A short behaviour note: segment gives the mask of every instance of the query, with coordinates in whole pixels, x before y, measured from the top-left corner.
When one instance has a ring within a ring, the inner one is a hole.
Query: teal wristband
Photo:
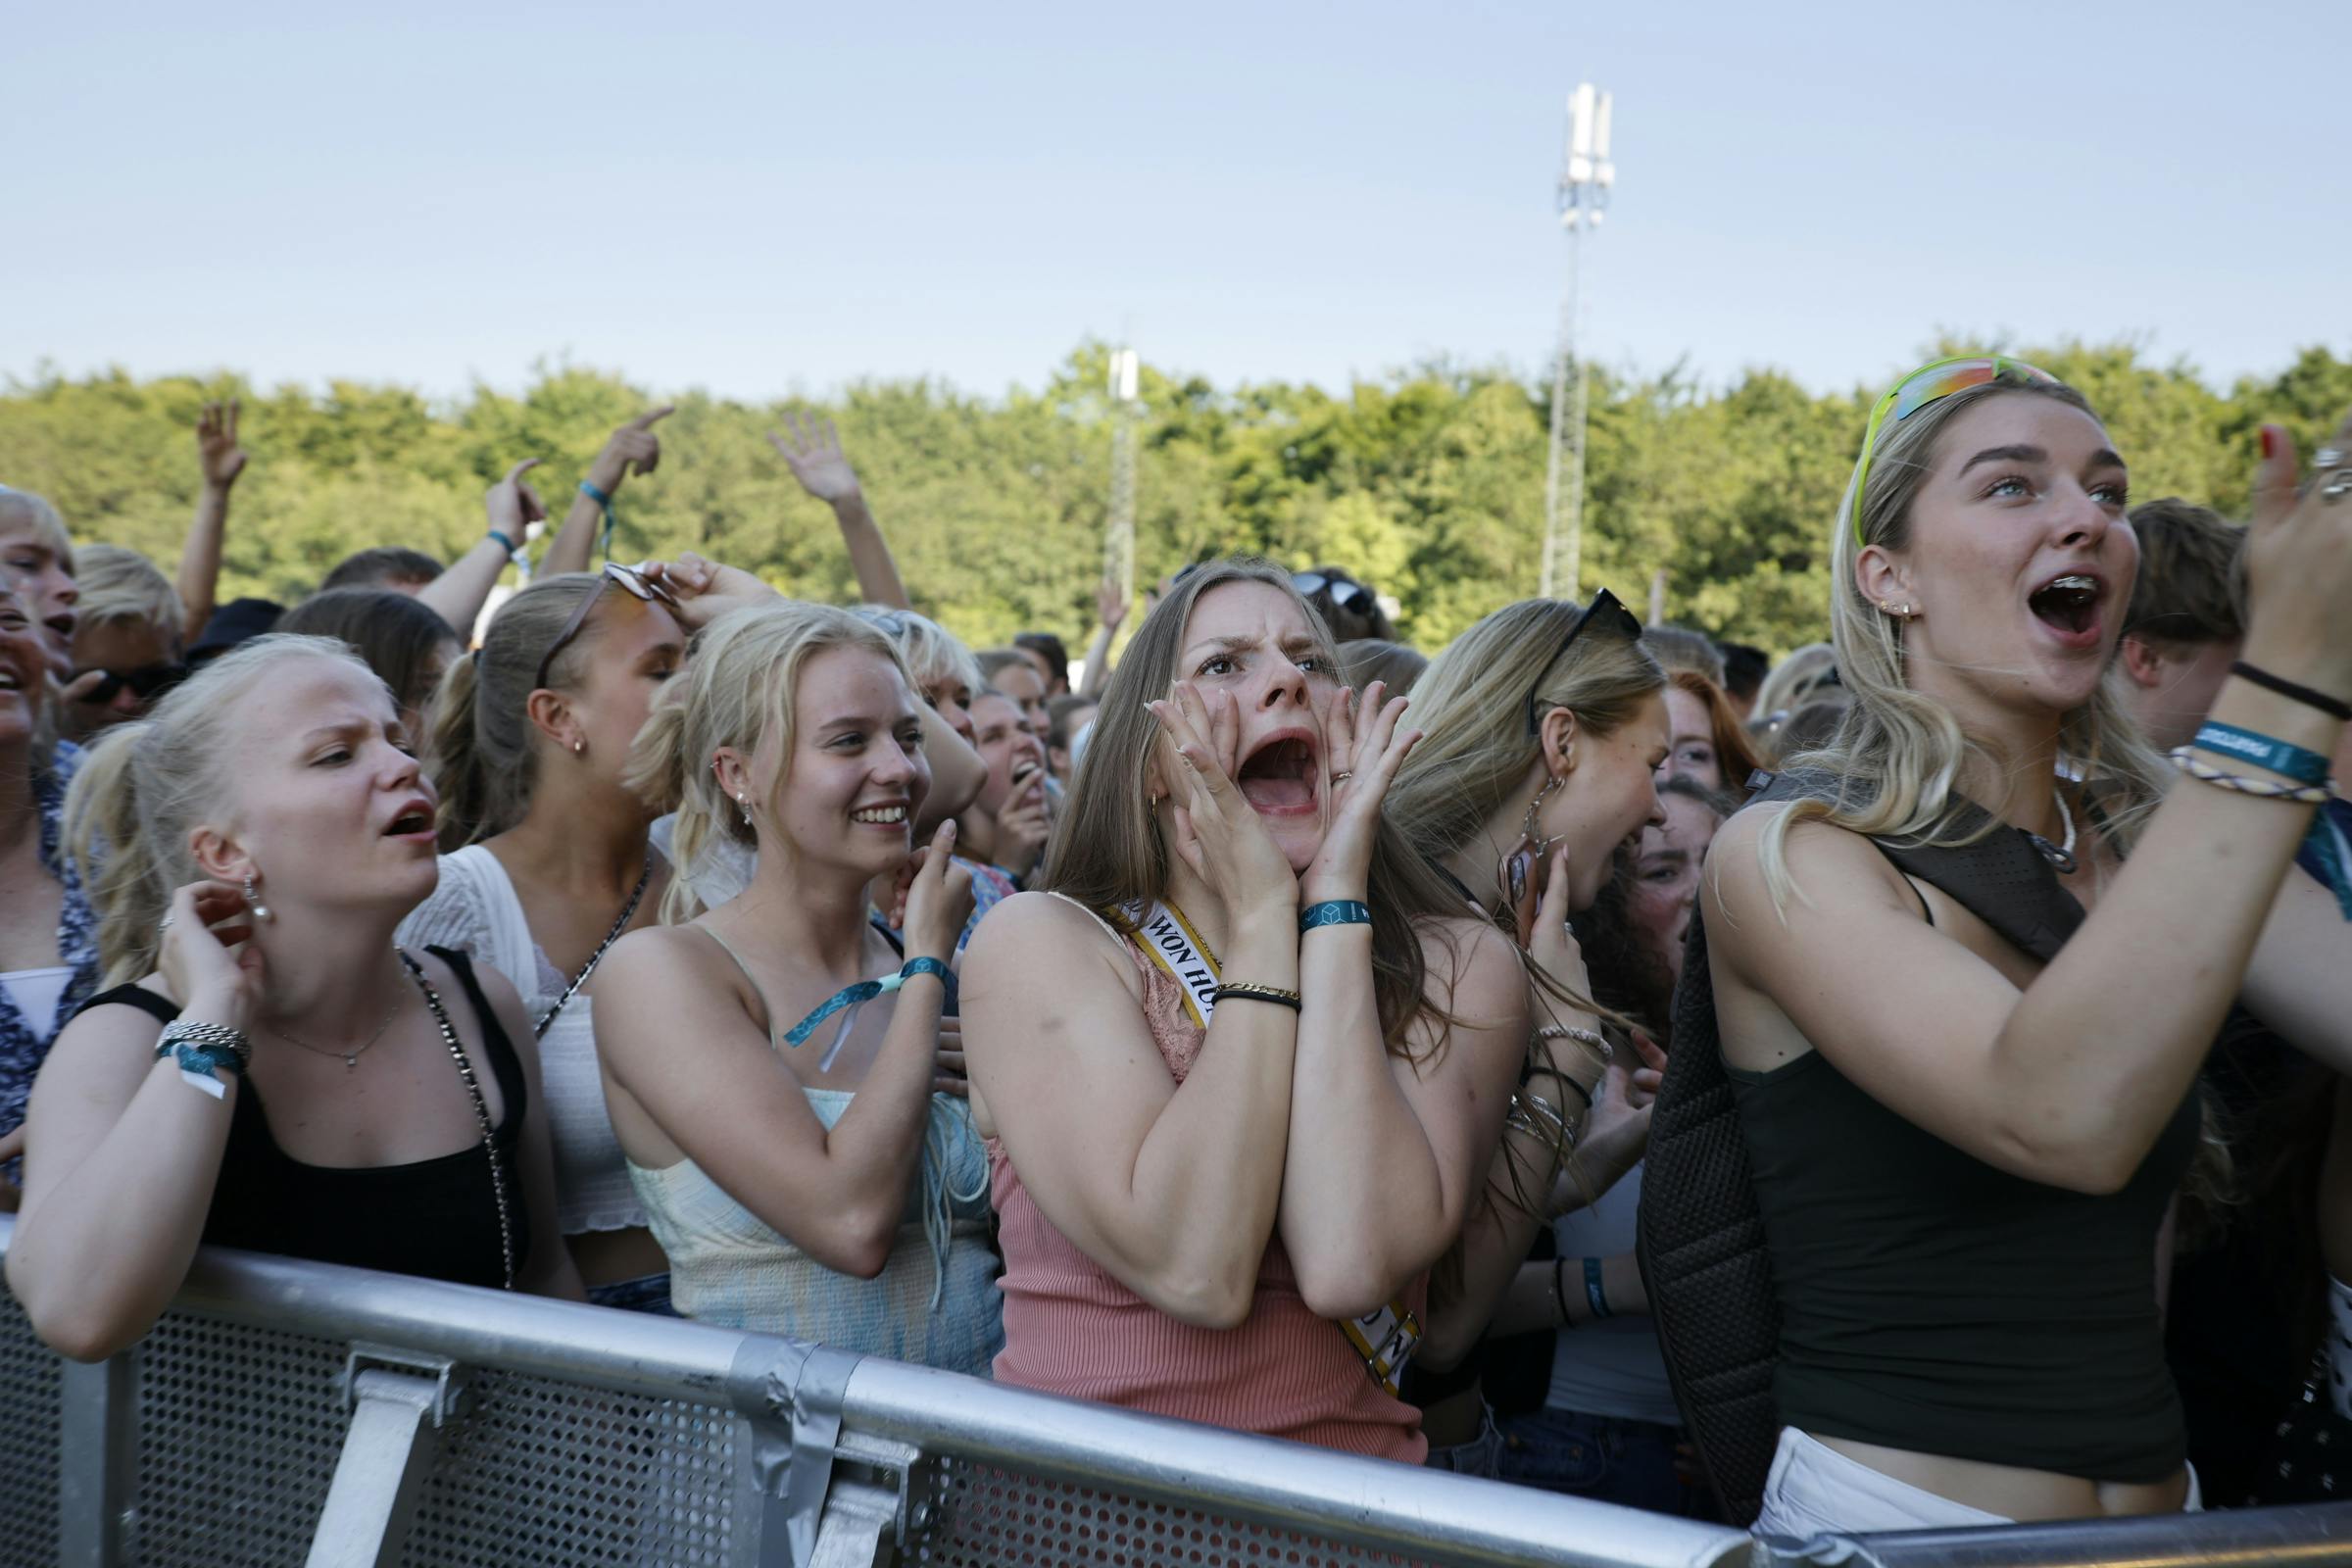
[[[614,518],[612,496],[586,479],[582,479],[578,487],[580,494],[596,503],[602,510],[604,523],[601,542],[602,552],[609,562],[611,556],[612,535],[614,530]]]
[[[1595,1319],[1606,1319],[1613,1315],[1608,1305],[1602,1282],[1601,1259],[1588,1255],[1583,1261],[1583,1269],[1589,1305]]]
[[[1321,927],[1354,924],[1372,924],[1372,914],[1368,906],[1360,901],[1337,900],[1316,903],[1303,909],[1298,916],[1298,929],[1302,933]]]
[[[487,537],[500,543],[510,558],[519,552],[520,546],[502,530],[494,528],[488,530]]]
[[[2227,723],[2205,720],[2191,744],[2200,750],[2251,763],[2309,787],[2328,782],[2329,759],[2310,750]]]
[[[957,1003],[957,980],[952,969],[939,958],[920,956],[906,961],[900,972],[901,983],[921,974],[931,974],[940,979],[946,991],[946,1009],[953,1010]]]

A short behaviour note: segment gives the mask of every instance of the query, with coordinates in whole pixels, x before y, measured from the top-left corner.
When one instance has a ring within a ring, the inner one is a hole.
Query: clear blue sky
[[[1537,370],[1549,348],[1562,258],[1550,205],[1567,89],[1588,77],[1615,91],[1620,194],[1589,256],[1587,340],[1599,358],[1642,370],[1687,362],[1712,381],[1771,364],[1821,389],[1883,379],[1938,333],[2135,338],[2221,380],[2281,367],[2301,344],[2352,353],[2352,187],[2342,177],[2352,28],[2319,0],[2251,7],[2178,3],[1578,4],[799,5],[459,7],[422,0],[403,7],[16,6],[0,38],[7,244],[0,246],[0,372],[242,368],[266,383],[352,375],[456,394],[476,378],[513,388],[542,356],[618,369],[647,385],[760,399],[864,377],[934,375],[980,394],[1039,383],[1083,336],[1131,337],[1154,365],[1214,378],[1346,381],[1436,355]]]

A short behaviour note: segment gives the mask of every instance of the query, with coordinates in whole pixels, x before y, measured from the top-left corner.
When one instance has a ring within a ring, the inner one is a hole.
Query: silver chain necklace
[[[609,948],[619,938],[631,920],[649,884],[652,866],[650,854],[647,862],[636,884],[613,924],[580,969],[547,1012],[536,1022],[534,1036],[543,1039],[555,1019],[592,973]]]
[[[359,1057],[379,1042],[398,1013],[404,993],[396,988],[390,1006],[381,1021],[364,1043],[348,1049],[326,1048],[308,1042],[276,1025],[266,1026],[270,1034],[300,1048],[318,1054],[341,1057],[348,1071],[356,1070]]]

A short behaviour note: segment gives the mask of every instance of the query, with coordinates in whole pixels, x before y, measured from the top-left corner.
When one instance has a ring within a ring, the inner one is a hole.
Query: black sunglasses
[[[1363,585],[1318,572],[1294,573],[1292,581],[1294,587],[1301,596],[1310,600],[1327,590],[1330,601],[1335,607],[1351,613],[1368,613],[1374,603],[1372,593]]]
[[[1630,641],[1639,641],[1643,629],[1641,621],[1606,588],[1601,588],[1567,632],[1554,656],[1543,667],[1546,672],[1564,657],[1579,635],[1597,620],[1619,631]],[[1541,734],[1541,686],[1544,678],[1540,672],[1536,689],[1531,690],[1526,703],[1528,735],[1533,738]]]
[[[179,683],[187,674],[187,666],[174,661],[143,666],[129,671],[102,670],[103,678],[93,687],[79,697],[78,701],[94,706],[105,706],[126,689],[147,703]],[[78,679],[94,671],[76,670],[74,678]]]
[[[592,610],[602,597],[605,584],[616,584],[639,601],[662,605],[674,612],[679,608],[678,599],[664,584],[617,563],[607,563],[600,571],[604,582],[582,597],[561,633],[549,647],[536,668],[533,690],[547,687],[553,661],[579,633]]]

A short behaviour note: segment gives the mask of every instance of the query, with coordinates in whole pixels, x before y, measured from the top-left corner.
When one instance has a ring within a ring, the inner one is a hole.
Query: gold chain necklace
[[[364,1043],[346,1050],[326,1048],[306,1041],[279,1026],[271,1025],[266,1026],[270,1033],[304,1050],[322,1055],[341,1057],[348,1070],[356,1070],[359,1057],[380,1041],[398,1012],[406,993],[396,989],[391,1004],[383,1018]]]

